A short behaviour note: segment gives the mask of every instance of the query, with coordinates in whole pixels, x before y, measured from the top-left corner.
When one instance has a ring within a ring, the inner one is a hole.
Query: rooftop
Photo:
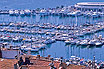
[[[96,5],[94,6],[100,5],[98,6],[104,5],[104,2],[79,2],[81,3],[77,3],[77,5]]]
[[[9,69],[7,68],[12,69],[14,69],[14,64],[15,64],[19,61],[15,59],[4,59],[0,58],[0,69]]]
[[[38,69],[48,69],[52,68],[48,65],[52,62],[50,59],[52,57],[39,57],[33,56],[29,56],[25,55],[27,56],[22,56],[24,60],[25,57],[29,57],[30,58],[30,62],[34,64],[30,65],[22,65],[21,68],[22,68],[35,69],[33,68]],[[77,65],[70,64],[68,67],[64,62],[63,64],[63,61],[61,66],[64,66],[65,68],[66,69],[80,69],[85,68],[85,66]],[[54,66],[58,69],[60,68],[60,62],[61,61],[53,61]]]

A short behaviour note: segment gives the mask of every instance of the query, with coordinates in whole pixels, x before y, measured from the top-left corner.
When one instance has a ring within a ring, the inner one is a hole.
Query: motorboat
[[[81,40],[80,45],[83,46],[87,46],[89,41],[90,40],[85,39],[87,40]]]
[[[9,10],[9,15],[14,15],[14,11],[13,10]]]
[[[36,49],[29,47],[25,48],[24,47],[23,51],[27,51],[36,52],[40,50],[38,49]]]
[[[30,16],[31,15],[31,11],[27,9],[25,10],[24,11],[25,15]]]
[[[14,15],[18,16],[19,15],[19,11],[18,10],[14,10]]]
[[[96,40],[94,38],[92,41],[91,39],[88,43],[88,45],[92,46],[96,46],[95,45]]]
[[[102,42],[98,41],[96,41],[95,44],[97,46],[102,46],[104,44]]]
[[[71,39],[69,39],[65,41],[66,44],[70,44],[71,43]]]
[[[22,9],[20,12],[20,16],[25,16],[25,13]]]
[[[79,11],[73,11],[75,12],[71,12],[66,15],[75,16],[80,16],[81,14],[81,12]]]
[[[93,12],[91,16],[94,17],[99,17],[99,14],[97,12]]]

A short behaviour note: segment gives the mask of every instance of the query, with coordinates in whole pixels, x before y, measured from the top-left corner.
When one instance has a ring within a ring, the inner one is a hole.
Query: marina
[[[44,23],[46,22],[41,23],[37,22],[38,23],[31,23],[31,21],[25,21],[21,22],[16,21],[12,22],[6,22],[6,20],[2,20],[4,21],[0,23],[0,33],[1,31],[0,40],[2,42],[7,42],[12,44],[10,45],[14,47],[13,48],[14,49],[20,49],[25,52],[28,52],[26,51],[31,50],[32,54],[34,55],[33,51],[34,52],[36,52],[35,54],[36,54],[40,53],[43,57],[44,56],[47,54],[41,52],[45,52],[51,49],[50,47],[57,49],[56,46],[56,45],[60,47],[61,42],[62,44],[62,48],[64,48],[64,45],[66,49],[68,47],[73,48],[69,51],[71,51],[70,56],[72,55],[75,55],[75,51],[73,49],[74,47],[80,50],[76,50],[78,51],[85,49],[87,50],[88,49],[103,47],[104,41],[103,41],[104,39],[102,33],[104,29],[103,22],[97,21],[93,21],[90,23],[85,22],[80,24],[79,24],[78,20],[76,23],[76,17],[72,17],[74,20],[75,18],[75,25],[74,22],[70,21],[70,24],[61,24],[57,22],[57,24],[51,23]],[[53,57],[57,57],[56,56],[61,57],[61,55],[59,56],[56,54],[55,56],[53,53]],[[97,18],[98,20],[102,20],[102,18]],[[77,54],[80,56],[81,56],[81,54]],[[16,17],[12,16],[10,17],[14,17],[14,18]],[[94,51],[93,53],[92,55],[94,55]],[[15,48],[15,46],[16,46],[18,47]],[[43,20],[39,21],[42,22],[42,21]],[[96,37],[96,38],[94,37],[95,35]],[[58,52],[53,52],[56,53],[57,53]],[[10,49],[9,45],[8,46]],[[88,58],[90,57],[85,57]],[[5,16],[7,16],[6,14]],[[29,18],[31,18],[30,16]],[[32,18],[34,18],[33,16]],[[65,19],[64,17],[63,19]],[[83,19],[82,17],[81,19]],[[65,53],[64,51],[63,53]],[[88,54],[90,55],[92,54]],[[65,58],[68,58],[69,56],[68,57]],[[92,59],[91,57],[90,59]],[[54,16],[53,17],[54,19]],[[92,43],[94,44],[91,44]],[[18,48],[19,47],[21,48]]]
[[[9,8],[1,9],[0,10],[0,48],[3,53],[4,57],[3,55],[3,58],[9,57],[4,55],[5,54],[8,54],[4,52],[7,51],[14,51],[16,52],[16,56],[14,53],[11,57],[13,56],[13,58],[20,58],[20,54],[25,55],[37,56],[38,59],[40,59],[40,55],[44,59],[46,60],[44,57],[51,55],[54,60],[51,60],[53,61],[57,61],[65,63],[67,66],[71,64],[76,65],[80,65],[85,66],[90,68],[92,67],[93,69],[93,65],[99,68],[102,64],[102,68],[104,64],[103,58],[104,59],[104,34],[104,3],[102,2],[94,3],[96,2],[80,2],[82,3],[77,3],[73,5],[67,6],[62,5],[49,8],[41,7],[43,8],[37,8],[37,7],[33,9],[29,8],[17,9],[18,8],[12,9],[7,9]],[[51,61],[50,59],[50,57],[48,57],[48,61]],[[50,66],[52,65],[47,64]],[[64,61],[63,59],[64,57]]]

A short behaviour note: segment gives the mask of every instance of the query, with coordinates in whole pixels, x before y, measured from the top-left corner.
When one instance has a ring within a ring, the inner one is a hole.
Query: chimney
[[[60,63],[61,65],[63,61],[63,57],[61,57],[60,59]]]
[[[47,59],[50,59],[51,55],[48,55]]]
[[[40,59],[40,55],[36,55],[38,56],[35,58]]]
[[[49,59],[51,56],[52,55],[48,55]]]

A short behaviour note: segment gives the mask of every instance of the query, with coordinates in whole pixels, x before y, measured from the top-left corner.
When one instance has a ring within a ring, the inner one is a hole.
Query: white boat
[[[71,45],[75,45],[77,41],[76,38],[75,40],[71,40]]]
[[[74,16],[78,16],[82,14],[81,13],[80,11],[74,11],[76,12],[71,12],[66,15]]]
[[[91,17],[92,13],[90,12],[89,12],[85,14],[85,16],[90,17]]]
[[[93,12],[92,17],[98,17],[99,16],[97,12]]]
[[[82,40],[77,40],[76,43],[76,45],[80,45],[80,41]]]
[[[25,15],[31,15],[31,11],[27,9],[25,11],[24,9]]]
[[[14,11],[13,10],[9,10],[9,15],[14,15]]]
[[[95,45],[98,46],[104,45],[103,44],[103,43],[99,41],[95,42]]]
[[[80,45],[85,46],[89,45],[88,44],[88,40],[82,40],[80,43]]]
[[[11,39],[14,41],[22,41],[22,38],[18,36],[19,37],[15,37]]]
[[[30,47],[26,47],[28,48],[25,48],[22,50],[27,51],[36,52],[40,50],[38,49],[34,49]]]
[[[15,10],[14,13],[14,15],[18,16],[19,15],[19,11],[17,10]]]
[[[8,37],[4,37],[3,40],[5,41],[9,41],[12,40]]]
[[[25,13],[22,9],[20,12],[20,16],[25,16]]]
[[[48,14],[45,9],[41,9],[43,10],[40,10],[39,15],[41,16],[48,15]]]
[[[20,47],[21,49],[22,50],[28,46],[24,45]]]
[[[69,39],[65,41],[66,44],[70,44],[71,43],[71,39]]]
[[[32,40],[33,39],[27,38],[23,40],[26,42],[31,42]]]
[[[92,39],[94,40],[90,40],[88,43],[88,45],[92,46],[96,46],[95,45],[96,40]]]

